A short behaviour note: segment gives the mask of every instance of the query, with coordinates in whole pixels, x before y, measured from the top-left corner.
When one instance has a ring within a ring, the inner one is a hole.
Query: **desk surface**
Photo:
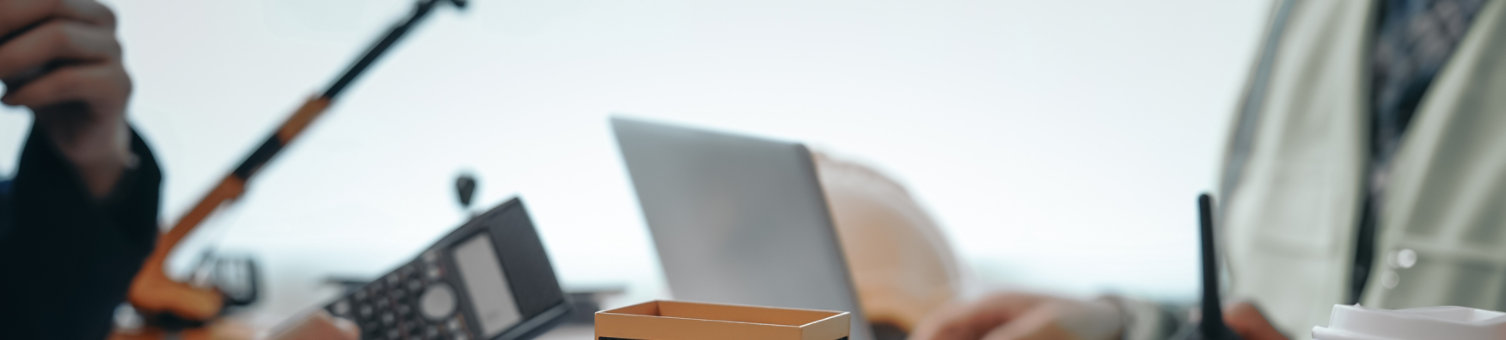
[[[580,325],[566,325],[557,328],[539,337],[538,340],[575,340],[590,339],[594,338],[594,328]]]

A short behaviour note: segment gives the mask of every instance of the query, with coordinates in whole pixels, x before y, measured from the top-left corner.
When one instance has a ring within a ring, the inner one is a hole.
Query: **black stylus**
[[[1217,263],[1218,259],[1215,250],[1213,206],[1213,199],[1209,194],[1204,193],[1199,196],[1198,201],[1200,223],[1200,248],[1202,287],[1201,319],[1194,337],[1206,340],[1229,340],[1240,339],[1224,324],[1220,294],[1219,273]]]

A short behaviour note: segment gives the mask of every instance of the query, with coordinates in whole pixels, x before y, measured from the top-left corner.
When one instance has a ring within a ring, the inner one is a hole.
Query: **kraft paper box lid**
[[[850,313],[844,312],[729,305],[668,301],[653,301],[595,313],[595,334],[598,340],[624,339],[637,340],[702,340],[711,339],[734,340],[836,340],[848,338],[851,319]]]

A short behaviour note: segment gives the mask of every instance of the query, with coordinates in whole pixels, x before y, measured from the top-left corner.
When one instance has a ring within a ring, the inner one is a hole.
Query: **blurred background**
[[[380,274],[443,235],[465,218],[453,195],[453,178],[465,170],[481,178],[476,208],[488,208],[516,195],[526,200],[567,288],[623,285],[632,302],[666,293],[655,253],[606,119],[617,114],[805,142],[822,151],[875,166],[904,183],[937,220],[973,276],[973,292],[1012,286],[1079,297],[1117,291],[1170,301],[1192,301],[1198,293],[1194,195],[1212,187],[1228,125],[1270,6],[1266,0],[1215,1],[689,0],[473,0],[469,11],[436,13],[357,83],[330,112],[253,182],[247,197],[194,236],[196,247],[257,255],[271,276],[333,271],[356,277]],[[411,9],[413,0],[112,0],[136,89],[129,115],[152,144],[167,174],[163,217],[174,221],[305,98],[321,90],[391,23]],[[0,115],[0,172],[13,174],[30,116],[12,107]]]

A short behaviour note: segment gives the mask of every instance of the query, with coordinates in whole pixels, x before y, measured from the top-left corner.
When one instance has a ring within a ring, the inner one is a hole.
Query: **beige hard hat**
[[[950,301],[959,294],[961,277],[960,268],[949,244],[932,219],[898,182],[867,166],[834,158],[822,153],[813,153],[819,175],[864,312],[870,322],[876,324],[888,324],[908,332],[932,311]]]

